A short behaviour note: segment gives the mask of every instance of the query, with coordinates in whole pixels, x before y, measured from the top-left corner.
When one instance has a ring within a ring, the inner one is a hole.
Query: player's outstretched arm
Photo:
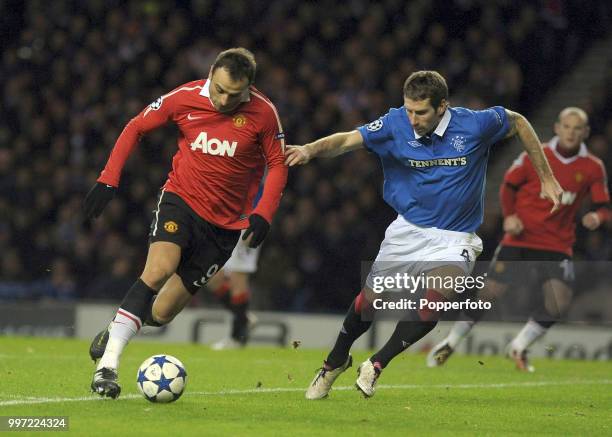
[[[312,158],[319,157],[334,157],[363,147],[363,136],[356,130],[352,130],[354,131],[337,133],[317,140],[302,146],[288,145],[285,154],[285,162],[288,166],[301,165],[308,163]]]
[[[555,211],[559,208],[561,195],[563,191],[560,185],[554,176],[547,159],[544,153],[539,139],[531,124],[525,117],[518,113],[506,109],[506,113],[509,122],[510,128],[506,136],[508,138],[517,135],[521,141],[540,179],[542,186],[542,196],[548,199],[554,204],[551,213]]]
[[[85,216],[89,219],[98,217],[113,197],[119,184],[121,172],[128,158],[131,154],[142,136],[152,130],[167,123],[171,119],[176,103],[176,96],[171,97],[171,93],[161,97],[145,108],[127,124],[118,138],[107,162],[96,183],[87,195],[84,201]]]

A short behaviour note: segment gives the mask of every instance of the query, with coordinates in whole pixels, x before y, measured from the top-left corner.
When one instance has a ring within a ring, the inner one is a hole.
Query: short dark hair
[[[241,47],[237,48],[231,48],[220,53],[215,60],[212,66],[212,73],[218,68],[225,68],[229,73],[231,80],[238,81],[244,78],[248,79],[249,85],[254,82],[256,70],[256,65],[255,58],[252,52],[244,48]]]
[[[403,87],[403,93],[404,97],[414,100],[424,100],[429,98],[432,107],[437,108],[443,99],[448,100],[448,89],[446,81],[442,75],[435,71],[418,71],[411,74],[406,80]]]

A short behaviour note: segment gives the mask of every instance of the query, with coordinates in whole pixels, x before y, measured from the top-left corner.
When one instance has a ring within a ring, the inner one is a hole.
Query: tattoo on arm
[[[526,118],[520,114],[513,111],[506,110],[507,116],[509,121],[510,127],[509,131],[505,138],[509,138],[517,134],[523,146],[528,155],[537,173],[541,180],[545,178],[552,177],[552,171],[543,151],[540,141],[532,126]]]
[[[510,138],[516,135],[517,131],[516,122],[518,114],[517,113],[512,111],[506,110],[506,114],[509,124],[510,127],[507,133],[504,138],[505,139]]]

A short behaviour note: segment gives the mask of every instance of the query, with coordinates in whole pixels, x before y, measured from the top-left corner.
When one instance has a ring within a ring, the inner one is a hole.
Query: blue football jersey
[[[376,120],[358,128],[367,149],[379,156],[384,170],[384,184],[383,195],[386,202],[408,221],[419,226],[464,232],[473,232],[482,224],[486,169],[491,145],[501,140],[510,129],[504,107],[497,106],[485,110],[475,111],[460,107],[448,108],[434,132],[429,136],[420,136],[414,131],[404,107],[390,109],[388,113]]]

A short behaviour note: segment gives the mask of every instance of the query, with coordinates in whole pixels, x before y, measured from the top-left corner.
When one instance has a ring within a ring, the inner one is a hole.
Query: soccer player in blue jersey
[[[475,232],[482,222],[485,176],[488,158],[494,144],[517,134],[536,169],[542,185],[542,195],[551,201],[552,210],[558,208],[562,189],[554,177],[541,147],[541,143],[528,120],[518,113],[498,106],[479,111],[449,106],[446,80],[436,71],[418,71],[408,76],[403,88],[404,106],[390,110],[380,118],[353,131],[333,134],[302,146],[289,146],[286,152],[286,163],[290,166],[305,164],[315,157],[332,157],[364,147],[379,156],[384,170],[384,200],[398,212],[398,217],[388,228],[375,261],[376,271],[371,271],[362,290],[351,304],[334,346],[306,392],[306,399],[326,398],[336,378],[352,364],[350,349],[355,340],[368,330],[372,322],[362,317],[373,303],[373,276],[394,276],[398,263],[407,265],[406,261],[424,261],[421,271],[410,270],[414,276],[426,271],[428,276],[455,277],[469,275],[482,248],[482,242]],[[392,359],[433,329],[440,317],[439,312],[425,307],[416,313],[413,320],[400,320],[388,342],[358,368],[357,388],[367,397],[374,396],[376,383],[382,371]],[[429,302],[446,302],[456,299],[455,289],[446,287],[447,281],[422,291]]]

